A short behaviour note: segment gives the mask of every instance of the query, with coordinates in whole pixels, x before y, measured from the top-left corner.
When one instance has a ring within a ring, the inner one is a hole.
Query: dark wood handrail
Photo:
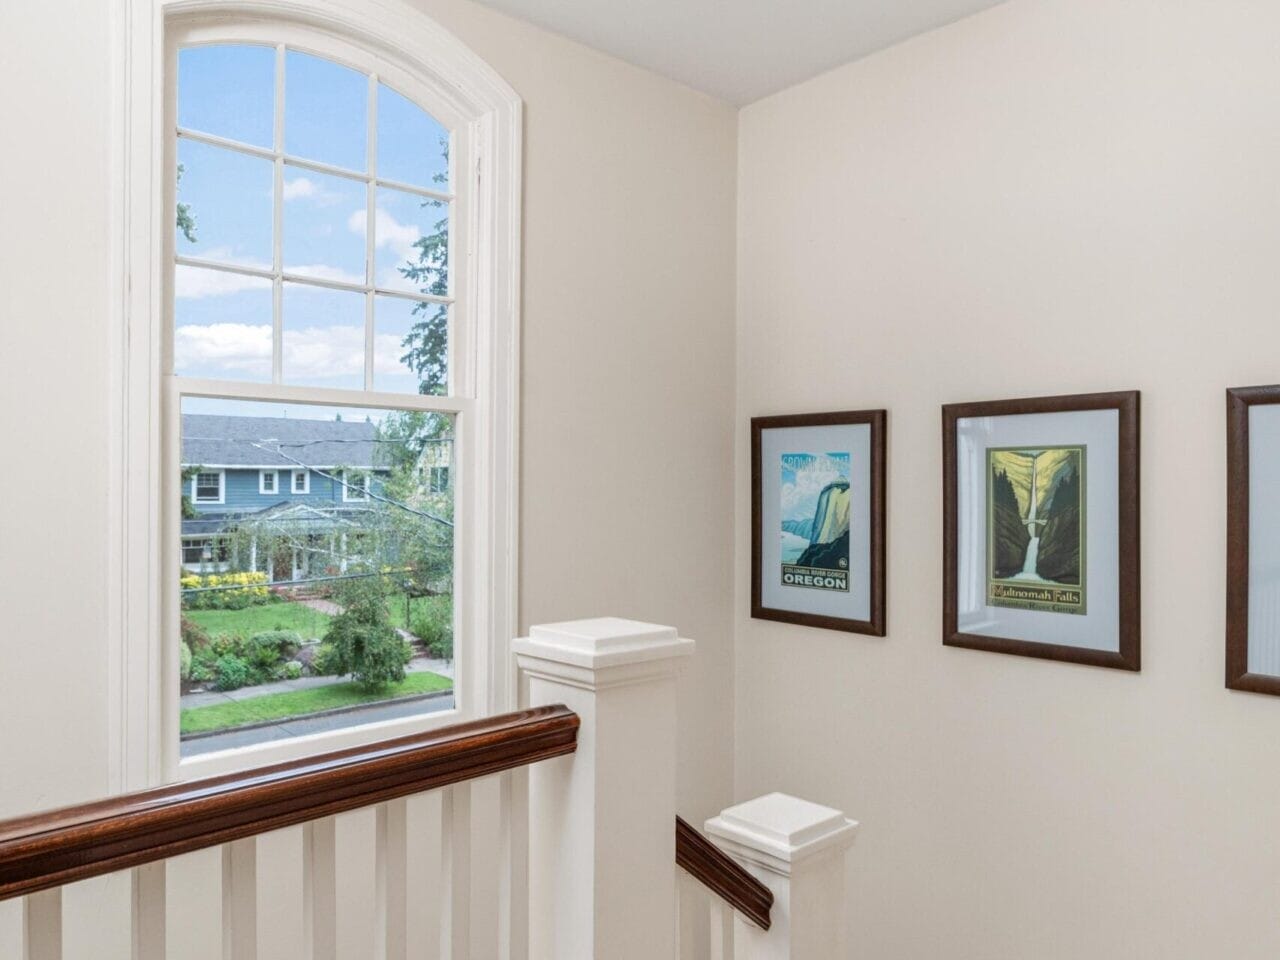
[[[467,780],[575,751],[580,717],[562,704],[517,712],[214,778],[191,781],[0,822],[0,900],[19,896]]]
[[[770,929],[773,894],[765,885],[751,875],[692,826],[677,815],[676,820],[676,862],[681,867],[763,930]]]

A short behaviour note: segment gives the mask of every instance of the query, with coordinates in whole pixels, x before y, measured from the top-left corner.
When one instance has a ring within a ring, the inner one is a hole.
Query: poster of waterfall
[[[1040,448],[989,448],[987,496],[987,602],[992,605],[1060,614],[1086,614],[1085,547],[1085,472],[1086,450],[1084,446],[1051,446]]]
[[[780,495],[781,579],[782,584],[822,590],[848,591],[850,554],[850,454],[846,452],[807,453],[783,453],[780,458],[781,474]]]

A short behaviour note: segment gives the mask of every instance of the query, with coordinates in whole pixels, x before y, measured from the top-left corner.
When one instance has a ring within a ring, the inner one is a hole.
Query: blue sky
[[[270,280],[180,266],[175,277],[175,371],[178,375],[270,382],[272,298]],[[272,161],[180,138],[177,157],[183,169],[178,201],[189,204],[196,221],[196,243],[177,232],[178,254],[268,269],[272,261],[273,168]],[[179,126],[265,148],[273,146],[275,48],[246,45],[185,48],[179,55],[178,118]],[[286,165],[283,192],[282,254],[286,272],[362,283],[365,279],[366,189],[364,183]],[[284,140],[286,153],[361,173],[366,172],[368,76],[326,60],[291,50],[285,54]],[[301,284],[285,284],[282,313],[284,335],[283,382],[360,390],[364,385],[364,296]],[[395,91],[380,83],[377,92],[377,167],[379,176],[415,186],[447,191],[446,131],[432,117]],[[415,291],[396,268],[418,256],[412,244],[449,215],[446,205],[403,191],[379,187],[376,198],[374,275],[378,286]],[[399,362],[414,303],[380,295],[375,304],[374,390],[417,393],[417,379]]]

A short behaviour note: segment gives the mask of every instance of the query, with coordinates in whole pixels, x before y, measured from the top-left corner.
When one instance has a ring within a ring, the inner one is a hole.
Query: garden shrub
[[[188,618],[182,617],[180,623],[181,640],[193,653],[207,648],[211,641],[210,635],[203,627]]]
[[[256,666],[264,670],[270,670],[291,659],[302,643],[302,638],[295,631],[281,630],[261,632],[252,636],[240,654],[248,659]]]
[[[431,598],[418,609],[410,629],[423,643],[429,655],[438,659],[453,659],[453,649],[452,598],[447,596]]]
[[[244,686],[249,682],[251,672],[249,664],[241,658],[230,654],[226,654],[218,658],[214,665],[216,676],[216,684],[218,689],[224,691],[234,690]]]
[[[189,681],[191,678],[191,674],[193,662],[193,657],[191,649],[187,642],[184,640],[180,642],[180,677],[182,681]]]
[[[367,688],[404,680],[404,668],[411,657],[410,648],[391,625],[386,608],[386,591],[379,577],[345,582],[336,592],[338,601],[344,611],[333,618],[324,639],[331,650],[327,651],[322,647],[320,660],[331,660],[336,673],[351,674],[356,681]]]
[[[190,669],[189,680],[194,683],[206,683],[215,679],[215,673],[213,662],[203,655],[195,655]]]
[[[283,666],[283,678],[289,680],[299,679],[303,673],[303,668],[301,662],[294,660],[286,662]]]
[[[344,672],[343,665],[332,644],[328,643],[321,643],[312,661],[311,668],[314,674],[324,676],[338,675]]]

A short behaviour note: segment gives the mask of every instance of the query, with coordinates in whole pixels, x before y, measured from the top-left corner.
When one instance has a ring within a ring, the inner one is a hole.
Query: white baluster
[[[166,955],[174,960],[222,960],[225,935],[221,906],[223,879],[223,850],[219,847],[211,847],[169,859],[166,863],[166,887],[173,892],[166,902]]]
[[[376,850],[377,816],[375,807],[365,807],[340,814],[335,819],[335,862],[337,866],[336,889],[337,914],[336,919],[337,960],[371,960],[376,938]]]
[[[733,960],[734,928],[734,909],[717,896],[709,894],[709,957],[713,960]]]
[[[500,877],[499,900],[499,956],[505,960],[528,960],[529,889],[528,884],[528,771],[524,768],[516,768],[503,774],[499,846]]]
[[[62,921],[62,960],[132,960],[134,953],[133,943],[132,870],[124,870],[63,886]],[[0,949],[0,957],[21,956],[21,950],[8,955]]]
[[[471,795],[470,784],[465,782],[446,787],[442,792],[442,834],[441,867],[443,885],[441,907],[442,956],[451,960],[471,960],[470,900],[471,888]]]
[[[257,960],[257,912],[256,839],[248,838],[222,845],[222,892],[223,954],[224,960]]]
[[[131,926],[132,960],[166,960],[166,893],[167,871],[165,861],[161,861],[131,869]]]
[[[378,960],[407,960],[407,908],[408,904],[407,867],[407,802],[402,798],[379,805],[377,813],[376,874],[377,924],[374,957]]]
[[[530,767],[529,823],[530,953],[535,958],[608,958],[612,960],[673,960],[676,955],[677,906],[675,852],[676,667],[679,659],[693,653],[694,641],[679,639],[673,628],[609,618],[536,627],[512,645],[527,680],[530,706],[564,703],[581,717],[577,753]]]
[[[304,824],[303,869],[303,895],[305,955],[310,960],[336,960],[337,939],[336,930],[337,895],[336,887],[335,832],[334,818],[330,817]]]
[[[303,826],[293,826],[256,837],[257,937],[258,955],[266,960],[305,960],[304,882],[305,834]]]
[[[854,840],[857,825],[840,811],[776,792],[729,808],[706,823],[706,830],[721,847],[774,893],[770,930],[764,931],[740,917],[735,918],[733,933],[736,960],[824,960],[845,956],[847,909],[845,897],[845,864],[849,846]]]
[[[30,894],[23,900],[23,960],[62,960],[62,892],[60,888]]]
[[[406,926],[408,956],[413,960],[438,960],[441,956],[441,891],[445,885],[441,868],[442,822],[441,808],[442,790],[408,797],[406,807],[406,881],[409,905]]]
[[[0,902],[0,957],[21,957],[23,952],[23,917],[25,912],[23,898],[15,898]]]

